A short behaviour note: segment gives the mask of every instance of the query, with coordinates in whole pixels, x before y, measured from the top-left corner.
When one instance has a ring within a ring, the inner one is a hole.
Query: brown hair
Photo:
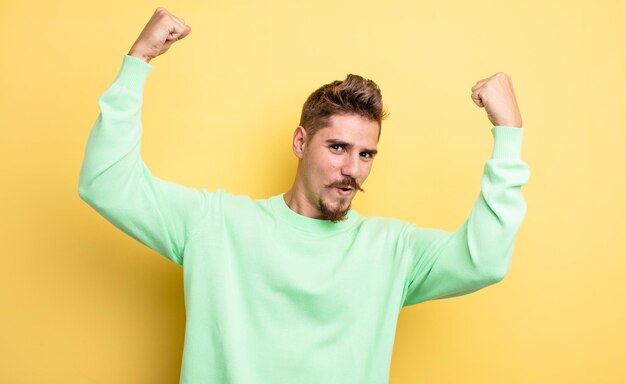
[[[300,125],[304,127],[310,139],[320,129],[328,125],[331,115],[356,114],[377,122],[380,128],[382,120],[386,118],[388,114],[383,108],[381,91],[377,84],[358,75],[348,74],[345,80],[341,81],[337,80],[319,88],[309,96],[303,106],[300,121]]]

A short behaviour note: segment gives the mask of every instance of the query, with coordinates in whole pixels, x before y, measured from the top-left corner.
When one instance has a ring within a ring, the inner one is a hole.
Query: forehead
[[[345,115],[333,115],[329,120],[329,124],[315,133],[315,137],[322,141],[331,140],[339,140],[357,146],[375,149],[378,142],[379,132],[380,127],[378,123],[362,116],[353,114]]]

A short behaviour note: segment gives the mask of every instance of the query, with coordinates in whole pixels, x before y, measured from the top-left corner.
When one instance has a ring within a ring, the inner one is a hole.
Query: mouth
[[[348,195],[352,193],[352,188],[346,187],[336,187],[337,190],[340,195]]]

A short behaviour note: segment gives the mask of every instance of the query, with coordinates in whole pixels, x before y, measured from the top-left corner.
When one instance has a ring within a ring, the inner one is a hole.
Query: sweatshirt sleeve
[[[485,164],[481,182],[481,190],[468,218],[454,233],[436,229],[420,228],[413,225],[409,226],[402,236],[403,248],[411,261],[408,276],[405,285],[404,307],[428,300],[448,298],[468,294],[502,280],[508,272],[511,260],[515,236],[526,213],[526,204],[521,192],[521,187],[527,183],[530,175],[528,167],[520,158],[523,128],[496,126],[491,131],[494,138],[494,145],[491,157]]]
[[[151,64],[125,54],[120,71],[113,82],[98,99],[100,112],[90,132],[80,173],[78,190],[80,198],[116,227],[175,263],[182,265],[184,249],[186,242],[206,208],[209,194],[203,189],[195,189],[157,178],[151,174],[140,154],[142,129],[141,118],[142,97],[145,81],[152,68]]]

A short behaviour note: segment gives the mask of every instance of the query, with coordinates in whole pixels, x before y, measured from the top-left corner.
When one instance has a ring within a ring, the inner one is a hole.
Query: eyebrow
[[[327,139],[326,142],[328,144],[335,144],[350,148],[354,146],[353,145],[338,139]],[[379,152],[375,149],[366,149],[362,152],[367,152],[373,154],[371,155],[375,155]]]

